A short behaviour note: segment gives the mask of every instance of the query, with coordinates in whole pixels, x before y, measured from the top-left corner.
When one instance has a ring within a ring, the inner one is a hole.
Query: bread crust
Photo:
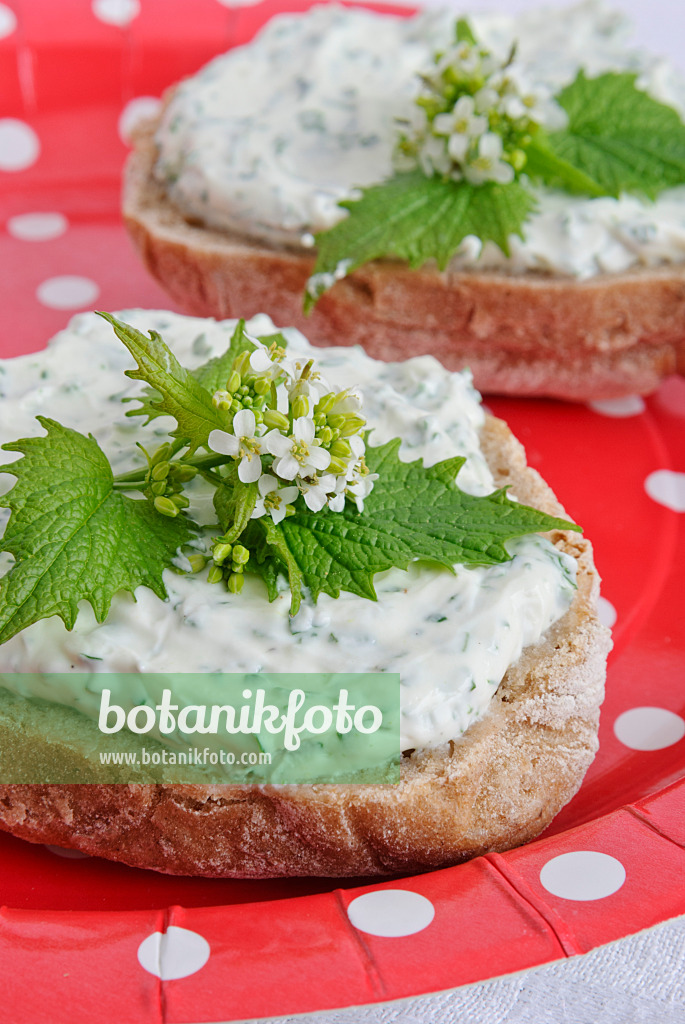
[[[369,263],[332,287],[308,318],[302,314],[302,299],[306,282],[315,263],[310,249],[276,249],[246,238],[188,223],[170,201],[152,174],[157,152],[153,138],[158,120],[139,127],[125,173],[122,213],[133,241],[147,269],[183,309],[195,315],[222,318],[268,313],[275,321],[299,327],[314,344],[362,345],[371,356],[391,361],[430,352],[452,371],[470,367],[480,392],[553,397],[583,401],[651,393],[665,376],[685,370],[685,266],[639,269],[623,274],[605,274],[582,281],[544,273],[439,271],[429,266],[413,271],[401,262],[386,260]]]
[[[578,559],[578,590],[569,611],[508,670],[483,718],[460,739],[431,750],[416,751],[404,757],[398,786],[0,785],[0,827],[30,841],[55,844],[158,871],[213,877],[340,876],[381,875],[444,867],[490,851],[502,851],[536,837],[577,790],[597,748],[597,732],[610,634],[596,619],[598,581],[589,541],[577,534],[557,531],[549,535],[555,544]],[[565,512],[537,472],[526,465],[524,450],[503,422],[488,416],[482,435],[483,448],[498,485],[510,484],[517,498],[557,516]],[[23,742],[36,745],[42,736],[23,729]]]

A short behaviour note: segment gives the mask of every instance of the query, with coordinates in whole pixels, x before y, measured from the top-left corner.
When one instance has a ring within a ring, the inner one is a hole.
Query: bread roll
[[[173,785],[0,785],[0,827],[26,840],[63,846],[161,872],[212,877],[333,876],[382,875],[444,867],[487,852],[505,850],[537,836],[578,788],[596,751],[599,708],[602,699],[609,634],[596,617],[598,579],[589,542],[575,533],[556,532],[550,536],[557,547],[578,559],[577,593],[567,613],[508,670],[484,716],[459,739],[435,748],[405,753],[400,785],[205,786]],[[14,757],[36,763],[67,762],[75,766],[94,758],[96,725],[66,707],[53,710],[63,718],[59,741],[47,744],[40,712],[14,699],[0,703],[0,744],[11,743]],[[498,485],[510,484],[519,499],[557,516],[565,513],[538,473],[526,465],[524,451],[503,422],[488,416],[482,432],[483,448]]]

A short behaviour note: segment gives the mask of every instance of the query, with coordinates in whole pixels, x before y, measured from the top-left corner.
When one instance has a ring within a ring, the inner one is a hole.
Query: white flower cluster
[[[483,47],[475,43],[459,41],[442,53],[436,54],[433,67],[420,77],[424,87],[416,101],[419,109],[415,124],[401,136],[398,148],[399,156],[418,164],[428,177],[438,175],[479,185],[489,181],[505,184],[512,182],[525,167],[526,149],[538,127],[554,130],[565,126],[567,116],[546,87],[530,85],[520,67],[515,63],[513,50],[505,61],[499,60]]]
[[[313,359],[305,362],[287,360],[284,349],[273,343],[268,347],[256,339],[250,339],[256,347],[252,353],[244,352],[235,359],[226,389],[214,394],[214,406],[227,412],[227,429],[211,431],[208,444],[213,451],[238,460],[238,478],[244,483],[257,483],[259,496],[251,518],[257,518],[269,514],[275,523],[281,522],[301,493],[308,508],[316,513],[326,506],[333,511],[342,511],[347,496],[353,497],[360,512],[377,476],[369,472],[365,462],[365,444],[362,434],[366,420],[361,416],[362,398],[356,389],[337,390],[330,387],[315,368]]]

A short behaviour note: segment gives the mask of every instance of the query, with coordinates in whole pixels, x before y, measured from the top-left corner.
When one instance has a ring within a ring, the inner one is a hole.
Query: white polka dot
[[[650,498],[662,505],[677,512],[685,512],[685,473],[668,470],[658,470],[650,474],[645,481],[645,489]]]
[[[32,128],[24,122],[13,118],[0,119],[0,170],[15,172],[22,170],[32,165],[38,158],[40,151],[40,143],[38,137]]]
[[[411,891],[400,889],[386,889],[368,893],[356,898],[349,904],[347,911],[350,922],[361,931],[380,937],[400,937],[414,934],[426,928],[433,920],[435,911],[431,902],[421,895]]]
[[[45,848],[52,853],[65,859],[87,859],[91,856],[89,854],[79,850],[60,847],[55,845],[45,844]]]
[[[641,396],[634,395],[620,398],[598,401],[589,403],[589,407],[596,412],[607,417],[618,418],[624,418],[639,415],[645,411],[645,403]]]
[[[540,882],[547,891],[556,896],[572,901],[588,901],[602,899],[612,894],[622,887],[626,877],[626,872],[620,861],[610,855],[593,851],[577,851],[556,856],[546,863],[540,873]]]
[[[597,603],[597,610],[599,621],[605,626],[609,628],[613,627],[617,619],[617,612],[613,605],[605,598],[600,596]]]
[[[68,220],[63,214],[56,212],[37,212],[23,214],[12,217],[7,223],[7,230],[15,238],[25,241],[43,241],[56,238],[65,233],[68,227]]]
[[[166,933],[154,932],[142,941],[138,949],[138,961],[145,970],[163,980],[172,980],[186,977],[199,971],[208,961],[210,954],[210,944],[200,935],[190,930],[172,925],[167,928]]]
[[[99,294],[99,286],[89,278],[72,275],[65,275],[47,279],[38,286],[36,293],[38,300],[45,306],[56,309],[74,309],[91,305],[97,298]]]
[[[105,23],[122,27],[128,24],[137,17],[140,12],[140,5],[139,0],[92,0],[92,11],[96,18]]]
[[[17,24],[17,20],[13,11],[4,4],[0,4],[0,38],[5,38],[15,31]]]
[[[134,128],[142,121],[156,116],[161,108],[161,99],[150,96],[141,96],[130,101],[123,110],[119,118],[118,127],[120,137],[124,143],[128,143]]]
[[[217,0],[223,7],[234,8],[246,6],[253,6],[263,1],[261,0]]]
[[[685,720],[677,714],[664,708],[647,706],[633,708],[619,715],[614,724],[614,732],[619,741],[632,750],[651,751],[663,749],[680,741],[685,735]]]

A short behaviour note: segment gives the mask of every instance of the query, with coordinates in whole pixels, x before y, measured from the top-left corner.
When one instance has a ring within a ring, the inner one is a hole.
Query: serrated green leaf
[[[444,181],[437,177],[428,178],[419,170],[397,175],[385,182],[362,190],[362,198],[339,203],[350,212],[345,219],[328,231],[316,235],[318,254],[314,272],[307,284],[304,311],[309,311],[320,296],[338,280],[365,263],[381,257],[395,257],[406,260],[414,268],[432,259],[443,270],[466,235],[477,235],[483,242],[492,241],[508,256],[511,234],[521,235],[524,222],[536,204],[533,195],[517,182],[504,185],[493,183],[473,186],[465,182]]]
[[[238,479],[238,462],[233,462],[228,469],[228,474],[223,483],[219,484],[215,491],[213,501],[215,510],[227,542],[234,543],[241,535],[249,522],[258,497],[258,490],[257,483],[244,483]]]
[[[574,81],[560,92],[557,99],[568,115],[569,123],[564,131],[551,133],[548,139],[550,147],[557,156],[588,176],[609,195],[618,196],[622,191],[637,192],[653,197],[664,189],[685,181],[685,126],[674,109],[657,101],[635,86],[636,75],[632,73],[608,73],[589,79],[581,69]],[[561,172],[546,179],[551,184],[566,185],[565,175]]]
[[[380,474],[360,513],[348,503],[340,514],[324,510],[315,514],[300,508],[277,527],[268,526],[267,538],[276,548],[289,573],[295,614],[302,584],[309,588],[315,600],[321,592],[337,597],[342,589],[375,600],[373,574],[392,567],[406,569],[412,560],[425,559],[451,570],[457,564],[494,564],[510,560],[504,543],[518,536],[555,529],[580,529],[573,524],[509,499],[503,489],[484,497],[475,497],[460,490],[454,480],[465,459],[451,458],[428,468],[419,460],[407,463],[399,461],[399,438],[376,448],[367,448],[366,461],[370,471]]]
[[[219,389],[225,388],[235,358],[243,351],[253,351],[255,347],[245,330],[245,320],[240,320],[236,326],[227,349],[224,353],[211,359],[188,372],[212,395]],[[137,407],[128,411],[126,416],[146,416],[146,423],[163,414],[159,407],[161,395],[149,386],[140,397],[123,399],[126,401],[134,401],[140,404]],[[284,348],[288,345],[281,332],[259,338],[266,346],[274,342]]]
[[[287,577],[287,567],[277,556],[276,549],[267,542],[264,526],[259,521],[251,520],[240,539],[250,552],[250,558],[244,569],[245,574],[257,575],[262,579],[266,586],[269,601],[274,601],[280,594],[278,583],[279,576]]]
[[[149,338],[136,329],[119,321],[109,313],[99,312],[113,327],[117,335],[133,356],[139,369],[126,371],[126,375],[133,379],[144,381],[157,392],[159,399],[152,404],[159,415],[171,415],[179,425],[172,433],[174,437],[187,439],[191,451],[206,443],[209,435],[213,429],[226,429],[225,420],[212,403],[212,394],[204,387],[181,365],[156,331],[149,331]]]
[[[37,620],[58,614],[69,630],[74,626],[80,600],[90,602],[98,622],[106,618],[114,593],[147,586],[163,599],[166,595],[161,573],[170,566],[178,549],[194,535],[194,525],[184,517],[173,519],[159,515],[146,500],[134,500],[114,490],[110,463],[92,436],[85,436],[54,421],[38,417],[48,436],[23,439],[4,446],[5,450],[23,453],[23,459],[0,467],[0,471],[18,478],[12,490],[0,499],[0,506],[11,508],[11,514],[0,548],[14,555],[16,562],[0,583],[0,644]]]
[[[245,331],[245,321],[241,319],[235,327],[228,349],[222,354],[213,358],[190,372],[195,379],[212,395],[218,390],[225,388],[235,359],[244,351],[252,352],[256,347]]]

